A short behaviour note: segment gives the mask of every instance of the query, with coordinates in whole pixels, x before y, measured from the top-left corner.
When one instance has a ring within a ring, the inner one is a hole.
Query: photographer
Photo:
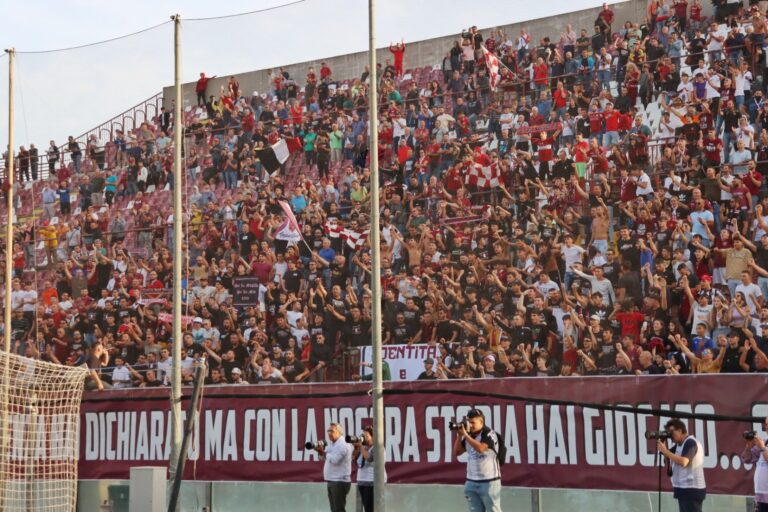
[[[766,447],[766,440],[758,435],[755,431],[750,432],[745,432],[746,445],[741,455],[742,461],[746,464],[756,464],[754,479],[754,484],[755,500],[757,505],[756,512],[768,512],[768,447]],[[768,432],[768,417],[764,421],[764,430]]]
[[[327,491],[331,512],[345,512],[346,501],[351,485],[351,464],[353,447],[345,441],[342,426],[332,422],[327,432],[329,439],[328,445],[316,444],[315,449],[324,461],[323,476],[327,484]]]
[[[704,451],[699,441],[687,433],[687,429],[684,422],[674,417],[665,424],[665,429],[675,444],[674,453],[668,448],[665,439],[657,442],[659,452],[672,463],[672,470],[671,479],[675,498],[678,502],[680,512],[701,512],[703,502],[706,496],[706,487],[703,468]]]
[[[372,512],[374,508],[374,469],[375,455],[373,443],[373,428],[369,426],[363,429],[361,442],[354,444],[353,458],[357,465],[357,485],[363,506],[364,512]]]
[[[501,512],[500,497],[501,487],[499,463],[497,459],[498,445],[498,438],[495,432],[485,425],[485,420],[482,411],[473,408],[468,413],[464,422],[459,426],[454,444],[454,455],[457,457],[466,452],[468,456],[467,465],[467,474],[464,492],[469,504],[469,512]]]

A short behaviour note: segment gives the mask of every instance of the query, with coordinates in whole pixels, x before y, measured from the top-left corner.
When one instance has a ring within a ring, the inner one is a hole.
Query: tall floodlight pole
[[[181,370],[180,366],[182,338],[182,292],[181,288],[182,274],[182,229],[183,224],[182,209],[183,172],[182,159],[182,129],[183,131],[181,80],[181,16],[177,14],[171,17],[174,22],[174,47],[175,69],[174,89],[175,93],[174,120],[173,222],[173,285],[172,300],[173,326],[171,398],[172,444],[170,453],[169,470],[169,484],[176,477],[179,470],[178,459],[182,444],[181,389]]]
[[[381,278],[379,182],[378,151],[378,115],[375,22],[375,0],[369,0],[369,78],[370,82],[369,93],[369,103],[370,139],[369,148],[371,179],[371,218],[370,241],[372,261],[371,286],[373,295],[372,299],[373,391],[374,445],[376,456],[374,460],[374,495],[375,509],[380,512],[385,512],[385,455],[384,432],[384,403],[382,379],[382,332],[381,299]]]
[[[0,413],[0,448],[6,456],[0,456],[0,470],[4,475],[8,474],[7,469],[9,455],[9,429],[5,428],[8,423],[8,410],[10,382],[11,320],[11,306],[13,259],[14,185],[14,104],[13,95],[14,73],[13,75],[15,50],[11,48],[6,50],[9,58],[8,105],[8,135],[6,179],[8,181],[7,198],[6,243],[5,277],[4,290],[4,351],[6,352],[5,367],[3,371],[2,394],[0,398],[2,402],[2,409]],[[4,481],[0,483],[0,508],[4,508],[5,492],[6,485]]]
[[[4,350],[9,353],[11,349],[11,301],[13,269],[13,234],[14,212],[14,110],[13,92],[14,78],[14,64],[15,50],[11,48],[6,50],[9,58],[8,87],[8,138],[6,179],[8,184],[7,191],[6,251],[5,272],[4,323]]]

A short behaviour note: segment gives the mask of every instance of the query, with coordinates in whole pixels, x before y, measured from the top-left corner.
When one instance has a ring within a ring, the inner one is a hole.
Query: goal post
[[[0,351],[0,510],[34,512],[72,512],[76,510],[79,443],[80,404],[85,380],[89,371],[86,367],[69,367],[36,360]]]

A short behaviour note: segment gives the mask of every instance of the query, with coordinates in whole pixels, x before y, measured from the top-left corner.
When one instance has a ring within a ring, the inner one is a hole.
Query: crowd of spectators
[[[564,26],[561,34],[466,30],[433,69],[409,69],[405,43],[389,46],[394,58],[379,69],[382,282],[384,343],[436,345],[440,356],[424,360],[426,379],[574,375],[627,375],[765,371],[768,366],[768,188],[768,102],[764,102],[766,16],[760,5],[718,2],[712,19],[704,16],[698,0],[651,1],[645,20],[618,21],[607,4],[597,12],[593,27]],[[370,172],[368,168],[368,68],[358,78],[341,81],[325,63],[297,78],[281,68],[270,73],[270,91],[248,95],[233,76],[216,92],[202,73],[196,87],[198,106],[185,113],[184,328],[181,365],[184,381],[191,380],[196,363],[207,360],[209,383],[302,382],[360,378],[359,349],[371,343]],[[64,159],[53,141],[47,152],[50,177],[37,183],[25,200],[36,201],[35,220],[20,219],[14,255],[13,338],[18,353],[66,364],[88,363],[95,370],[91,388],[167,385],[172,339],[170,304],[173,244],[171,198],[175,118],[163,109],[156,118],[105,143],[95,136],[84,146],[70,138]],[[290,242],[280,201],[289,203],[301,225],[303,240]],[[31,150],[20,149],[17,160],[21,180],[30,171]],[[272,146],[283,140],[293,154],[282,166]],[[242,282],[256,283],[248,304],[240,301]],[[499,77],[486,64],[486,51],[499,57]]]

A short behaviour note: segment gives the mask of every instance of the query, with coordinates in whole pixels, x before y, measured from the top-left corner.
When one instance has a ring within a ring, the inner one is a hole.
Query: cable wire
[[[147,32],[173,22],[169,20],[150,27],[145,28],[131,33],[103,40],[70,47],[46,50],[28,51],[22,51],[16,50],[16,54],[43,54],[75,50],[103,44],[127,38]]]
[[[107,39],[75,46],[45,50],[24,51],[16,50],[16,54],[43,54],[67,51],[76,50],[112,42],[144,33],[159,28],[174,21],[170,20],[131,33]],[[205,21],[223,19],[243,16],[271,11],[305,2],[307,0],[297,0],[295,1],[252,11],[212,17],[189,18],[183,21]]]
[[[307,0],[296,0],[296,1],[260,9],[246,12],[227,15],[217,16],[212,17],[190,18],[182,19],[182,21],[201,21],[216,20],[242,16],[259,13],[266,12],[302,3]]]

